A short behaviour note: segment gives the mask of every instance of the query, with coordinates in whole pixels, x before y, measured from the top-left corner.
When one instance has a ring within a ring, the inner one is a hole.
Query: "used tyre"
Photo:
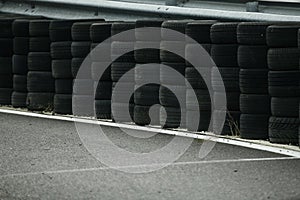
[[[275,143],[292,144],[296,144],[299,142],[298,135],[298,129],[300,122],[299,123],[299,118],[293,118],[275,117],[271,117],[269,120],[269,136],[270,142]]]
[[[54,112],[60,114],[72,114],[72,95],[70,94],[55,94],[54,99]]]
[[[29,71],[27,77],[27,88],[29,92],[54,92],[55,90],[55,83],[51,72],[47,72]]]
[[[53,109],[53,103],[54,93],[28,93],[26,103],[27,107],[29,110],[44,111],[52,111]]]
[[[240,118],[240,137],[244,139],[267,139],[268,137],[268,129],[269,115],[251,114],[242,114]]]

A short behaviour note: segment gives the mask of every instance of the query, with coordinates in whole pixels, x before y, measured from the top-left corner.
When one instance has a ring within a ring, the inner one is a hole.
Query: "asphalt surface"
[[[198,157],[202,141],[195,140],[185,153],[175,162],[164,168],[153,172],[139,174],[127,173],[107,167],[89,153],[78,136],[74,123],[69,122],[5,114],[0,114],[0,199],[214,199],[286,199],[293,200],[300,199],[300,160],[277,154],[235,146],[222,144],[216,144],[213,150],[203,160]],[[147,139],[135,138],[124,133],[117,128],[107,127],[102,127],[108,137],[113,143],[126,150],[141,153],[150,152],[163,147],[171,141],[173,136],[158,134]],[[148,167],[146,166],[128,166],[133,170],[139,167]],[[86,125],[87,129],[91,128],[96,125]],[[140,134],[149,134],[141,132]]]

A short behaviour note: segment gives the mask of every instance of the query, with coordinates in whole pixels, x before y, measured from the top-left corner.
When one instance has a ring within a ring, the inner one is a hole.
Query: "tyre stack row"
[[[214,92],[213,100],[215,101],[214,105],[218,103],[219,98],[226,95],[227,99],[227,105],[219,105],[214,109],[213,118],[213,125],[215,130],[223,135],[238,135],[239,122],[240,118],[239,97],[240,97],[239,78],[239,67],[237,61],[237,52],[238,48],[237,41],[237,29],[238,23],[215,23],[211,28],[211,39],[212,43],[211,52],[211,56],[217,66],[212,68],[212,88]],[[221,117],[223,112],[226,112],[226,117],[225,122],[223,130],[221,124]],[[222,90],[222,84],[224,83],[226,94]],[[219,70],[222,80],[217,75]]]
[[[209,126],[211,119],[211,100],[209,91],[211,91],[211,87],[206,84],[203,76],[206,76],[208,82],[211,83],[211,72],[213,64],[210,59],[211,44],[210,33],[211,26],[217,21],[202,21],[198,21],[187,23],[186,30],[186,35],[189,36],[185,39],[187,43],[185,51],[186,59],[186,64],[185,75],[187,83],[186,102],[186,126],[189,131],[208,131]],[[194,127],[195,120],[197,115],[200,111],[200,121],[196,123],[198,126]],[[199,66],[194,66],[188,61],[199,63]],[[194,91],[195,92],[197,99],[193,99],[192,95]],[[199,52],[199,44],[202,46],[203,50]],[[194,42],[191,41],[190,38],[196,41]],[[202,72],[201,76],[198,70]],[[197,109],[198,106],[199,111]]]
[[[144,28],[161,28],[162,20],[138,20],[136,23],[135,37],[136,39],[134,56],[135,56],[136,67],[135,68],[135,82],[134,105],[134,122],[138,125],[159,125],[159,118],[160,108],[159,103],[160,73],[160,50],[159,50],[161,38],[161,32],[156,30],[154,34],[154,32],[150,30],[145,32]]]
[[[112,89],[112,100],[111,105],[112,119],[117,122],[134,122],[134,88],[135,84],[134,75],[135,62],[134,55],[135,35],[134,32],[135,26],[135,22],[116,22],[112,24],[111,30],[112,40],[111,47],[111,57],[112,63],[111,67]],[[120,32],[123,37],[118,37]],[[124,54],[123,52],[128,52]],[[123,31],[130,31],[126,32]]]
[[[92,62],[91,67],[91,77],[94,82],[95,96],[95,117],[101,119],[111,119],[111,101],[112,89],[111,68],[110,64],[111,58],[110,54],[111,50],[111,42],[109,38],[111,37],[111,27],[113,22],[98,22],[100,23],[95,23],[91,26],[90,35],[92,43],[91,46],[91,58]],[[97,46],[100,44],[101,42],[101,46]]]
[[[238,54],[238,61],[240,68],[240,88],[241,92],[240,103],[241,114],[240,123],[240,137],[246,139],[268,139],[268,122],[270,115],[270,98],[268,92],[268,81],[267,83],[268,72],[267,57],[268,47],[266,43],[266,30],[270,23],[262,22],[245,22],[239,24],[237,32],[239,45]]]
[[[12,65],[13,45],[13,38],[12,27],[13,19],[5,19],[5,18],[0,20],[0,47],[1,45],[0,52],[0,61],[1,65],[0,70],[0,105],[10,105],[11,103],[11,97],[13,89]]]
[[[11,99],[11,103],[13,107],[18,108],[26,108],[27,90],[27,74],[28,72],[27,59],[29,51],[29,39],[30,41],[29,33],[29,27],[30,19],[17,19],[13,22],[12,29],[15,38],[14,39],[14,54],[12,60],[13,82],[13,91]]]
[[[55,80],[55,85],[54,108],[54,112],[60,114],[72,114],[72,98],[73,80],[71,68],[72,58],[71,48],[72,42],[71,29],[74,22],[73,20],[53,20],[50,24],[49,31],[51,42],[52,72],[53,77]]]
[[[49,25],[52,20],[31,20],[29,24],[29,32],[30,36],[29,43],[28,66],[27,83],[28,94],[27,99],[27,107],[29,110],[44,111],[51,111],[53,108],[53,101],[55,89],[55,84],[54,80],[52,76],[51,67],[50,45],[49,30]]]
[[[91,59],[87,59],[89,62],[84,62],[85,58],[89,55],[91,46],[90,31],[91,25],[97,22],[93,21],[85,21],[83,22],[77,22],[73,24],[71,32],[73,41],[72,39],[71,49],[72,57],[71,68],[74,81],[73,82],[72,110],[74,115],[85,116],[90,116],[88,117],[94,116],[94,96],[92,95],[94,91],[94,82],[91,76]]]
[[[162,23],[162,28],[169,29],[176,31],[183,34],[177,36],[173,34],[169,31],[162,29],[161,35],[162,39],[160,46],[160,58],[161,62],[160,75],[160,80],[161,84],[159,94],[159,98],[161,106],[160,119],[160,123],[163,128],[186,128],[186,94],[185,71],[186,66],[185,63],[185,36],[186,26],[188,22],[191,22],[191,20],[169,20]]]
[[[271,113],[272,115],[269,120],[269,142],[289,144],[295,144],[299,142],[298,128],[299,124],[299,103],[300,97],[299,82],[300,78],[299,63],[300,52],[298,48],[298,32],[300,25],[298,24],[291,24],[287,25],[273,25],[268,27],[267,32],[267,43],[269,47],[268,56],[268,62],[269,72],[268,77],[269,93],[271,97]]]

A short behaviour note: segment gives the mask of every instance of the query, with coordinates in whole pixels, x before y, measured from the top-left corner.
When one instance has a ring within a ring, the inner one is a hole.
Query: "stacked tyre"
[[[50,24],[49,31],[51,42],[52,72],[53,77],[55,80],[55,85],[54,108],[54,112],[60,114],[72,114],[72,96],[73,80],[71,68],[72,59],[71,48],[72,42],[71,29],[74,22],[73,20],[53,20]]]
[[[299,25],[291,25],[277,25],[269,26],[267,30],[267,43],[269,47],[268,56],[268,61],[269,73],[268,77],[269,89],[269,93],[271,97],[271,111],[272,115],[269,120],[269,142],[291,144],[295,144],[299,142],[298,128],[299,124],[299,102],[300,98],[299,81],[300,79],[299,62],[300,53],[297,42]]]
[[[52,76],[51,67],[50,44],[49,32],[49,28],[50,20],[31,20],[29,24],[29,31],[30,35],[29,44],[28,65],[27,84],[28,93],[27,98],[27,108],[30,110],[36,110],[51,111],[53,108],[53,101],[55,89],[55,84],[54,80]]]
[[[29,24],[30,20],[24,19],[16,19],[13,23],[12,28],[14,36],[14,54],[12,59],[13,83],[13,91],[11,99],[12,101],[12,106],[18,108],[25,108],[26,106],[27,92],[27,74],[28,70],[27,63],[27,58],[29,51]]]
[[[0,105],[10,105],[11,103],[11,97],[13,89],[12,65],[13,45],[13,38],[12,27],[13,19],[1,19],[0,22],[0,47],[1,45],[0,54],[0,60],[1,65],[0,70]]]
[[[94,82],[95,96],[95,114],[96,118],[103,119],[111,119],[111,98],[112,90],[111,67],[111,58],[110,54],[111,50],[111,30],[112,22],[101,22],[95,23],[91,26],[90,34],[92,43],[91,46],[91,58],[92,62],[91,67],[91,75]]]
[[[73,41],[71,45],[72,60],[71,64],[71,68],[74,81],[73,82],[72,110],[74,115],[83,116],[94,116],[94,82],[91,77],[91,58],[84,60],[89,55],[91,46],[90,31],[91,25],[96,22],[90,21],[87,22],[77,22],[73,24],[71,34],[72,32],[72,37]]]
[[[152,27],[159,28],[161,27],[162,21],[158,20],[138,20],[136,23],[135,38],[136,36],[135,51],[134,53],[136,65],[135,70],[135,82],[134,105],[134,122],[138,125],[159,125],[159,115],[160,111],[159,100],[160,77],[159,79],[160,69],[160,47],[161,35],[160,30],[154,32],[152,31],[147,32],[144,28],[148,28]]]
[[[111,49],[111,55],[112,63],[111,67],[112,89],[112,100],[111,105],[112,119],[117,122],[134,122],[134,85],[135,87],[134,75],[135,61],[134,56],[135,34],[133,29],[135,29],[135,22],[113,22],[111,29],[112,38]]]
[[[239,97],[240,97],[239,80],[239,67],[237,61],[237,52],[238,48],[237,41],[237,29],[238,23],[215,23],[211,28],[211,38],[212,42],[211,55],[217,67],[213,67],[212,72],[212,86],[214,93],[214,98],[213,98],[215,106],[213,116],[213,122],[214,130],[224,135],[238,135],[239,122],[240,118]],[[224,103],[218,101],[226,95],[227,100],[227,105],[221,105]],[[225,122],[223,129],[222,128],[222,115],[224,115],[224,111],[226,115]],[[222,89],[222,85],[224,84],[226,94]],[[219,70],[222,79],[217,75]]]
[[[211,81],[211,70],[214,64],[211,62],[210,55],[211,45],[210,32],[211,26],[217,21],[195,21],[187,24],[186,29],[186,35],[189,36],[185,39],[187,43],[185,51],[186,59],[186,64],[185,75],[187,83],[186,102],[186,125],[188,130],[193,131],[208,131],[209,126],[211,119],[211,100],[209,91],[211,91],[211,87],[209,86]],[[200,121],[195,125],[194,123],[199,112]],[[191,95],[195,93],[197,99],[193,99]],[[193,66],[189,61],[195,62],[196,66]],[[200,45],[203,49],[199,51]],[[192,43],[191,39],[196,40]],[[205,79],[207,80],[208,84],[206,84]],[[200,70],[201,74],[197,71]]]
[[[240,104],[241,113],[240,124],[240,137],[246,139],[268,139],[268,122],[270,115],[270,97],[268,93],[268,85],[267,80],[268,72],[267,57],[268,47],[266,43],[266,30],[270,23],[262,22],[245,22],[239,24],[237,32],[239,45],[238,54],[238,61],[240,68],[240,87],[241,91]]]
[[[162,105],[160,115],[160,123],[163,128],[186,128],[186,97],[185,74],[185,32],[187,23],[192,21],[188,20],[169,20],[162,23],[162,28],[163,28],[161,33],[162,39],[160,46],[160,57],[161,61],[160,76],[161,88],[160,86],[159,96],[160,104]]]

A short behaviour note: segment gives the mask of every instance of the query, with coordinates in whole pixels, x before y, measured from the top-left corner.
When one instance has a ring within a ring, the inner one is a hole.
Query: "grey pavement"
[[[215,199],[300,199],[300,159],[294,159],[278,160],[279,157],[287,157],[278,154],[218,143],[205,159],[200,159],[198,156],[202,141],[196,139],[187,151],[174,164],[154,172],[139,174],[131,174],[108,168],[90,154],[79,139],[74,123],[62,121],[20,116],[9,114],[0,114],[0,199]],[[149,152],[162,147],[172,140],[173,136],[159,134],[147,139],[138,139],[123,133],[118,128],[108,127],[102,127],[107,135],[116,145],[129,151],[142,152]],[[144,132],[140,134],[149,134]]]

